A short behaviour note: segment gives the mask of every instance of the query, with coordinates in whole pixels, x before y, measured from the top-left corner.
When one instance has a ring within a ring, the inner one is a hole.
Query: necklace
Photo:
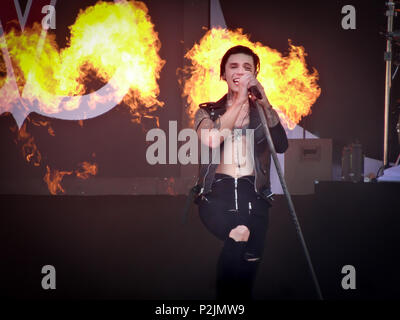
[[[249,109],[247,109],[246,113],[243,118],[241,122],[240,126],[236,126],[233,128],[242,128],[243,126],[244,121],[246,120],[249,114]]]

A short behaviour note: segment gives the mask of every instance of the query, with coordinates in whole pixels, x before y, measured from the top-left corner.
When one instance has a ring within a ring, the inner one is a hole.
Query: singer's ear
[[[221,77],[221,79],[226,81],[226,77],[224,73]]]

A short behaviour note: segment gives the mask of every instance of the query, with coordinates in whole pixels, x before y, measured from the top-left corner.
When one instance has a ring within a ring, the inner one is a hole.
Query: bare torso
[[[226,174],[236,178],[248,175],[254,175],[254,168],[251,149],[250,151],[251,144],[248,140],[250,137],[246,135],[245,131],[240,129],[248,128],[249,122],[249,107],[247,103],[241,111],[235,123],[234,129],[229,137],[224,141],[224,148],[222,148],[220,156],[220,163],[216,169],[216,173]]]

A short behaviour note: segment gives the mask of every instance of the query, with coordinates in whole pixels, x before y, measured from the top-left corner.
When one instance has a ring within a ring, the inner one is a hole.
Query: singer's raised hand
[[[260,93],[261,93],[262,99],[258,99],[252,95],[251,94],[251,98],[254,102],[256,99],[258,103],[263,107],[266,112],[267,122],[269,127],[273,127],[279,123],[279,117],[277,113],[272,107],[266,95],[264,88],[260,82],[254,77],[250,81],[250,86],[256,86]]]
[[[254,77],[251,73],[244,73],[240,78],[238,83],[239,89],[237,97],[238,106],[240,107],[245,104],[248,100],[248,96],[249,96],[248,92],[248,88],[250,87],[251,80],[255,78]]]
[[[262,85],[255,77],[256,76],[253,76],[249,83],[249,88],[252,86],[258,87],[257,88],[260,93],[262,97],[262,99],[258,99],[253,95],[251,95],[251,98],[253,101],[258,100],[259,103],[265,108],[271,108],[263,86]]]

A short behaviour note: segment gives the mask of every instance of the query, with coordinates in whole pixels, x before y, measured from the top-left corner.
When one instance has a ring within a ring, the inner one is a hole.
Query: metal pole
[[[392,38],[388,35],[386,43],[386,51],[384,57],[385,62],[386,60],[386,67],[385,90],[385,102],[384,125],[384,138],[383,163],[384,169],[387,165],[388,161],[388,142],[389,120],[389,108],[390,100],[391,78],[392,56]],[[388,9],[386,12],[386,16],[388,17],[387,32],[388,34],[392,33],[393,29],[393,22],[395,11],[395,3],[391,0],[387,2]]]
[[[272,139],[267,123],[263,108],[255,101],[262,122],[264,127],[267,140],[268,144],[277,172],[283,190],[288,202],[289,210],[296,228],[297,233],[300,239],[303,249],[312,277],[319,299],[323,300],[322,294],[320,288],[311,260],[301,229],[295,210],[293,203],[283,176],[282,171],[277,155]]]

